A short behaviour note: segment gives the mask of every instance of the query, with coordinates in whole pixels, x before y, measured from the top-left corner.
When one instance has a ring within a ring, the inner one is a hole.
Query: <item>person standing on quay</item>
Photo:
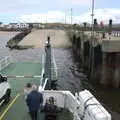
[[[35,85],[33,85],[32,88],[33,89],[29,95],[27,97],[26,101],[29,111],[30,116],[32,120],[37,120],[37,114],[40,107],[40,104],[44,103],[43,102],[43,97],[42,93],[38,92],[37,90],[37,86]]]

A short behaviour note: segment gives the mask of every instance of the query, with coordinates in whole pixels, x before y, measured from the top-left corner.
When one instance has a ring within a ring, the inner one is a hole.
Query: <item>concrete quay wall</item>
[[[86,70],[88,71],[88,75],[90,79],[91,79],[96,83],[108,85],[110,85],[114,87],[120,87],[120,37],[112,37],[111,35],[109,40],[107,35],[106,39],[104,38],[103,40],[101,37],[91,38],[89,35],[83,34],[83,32],[82,32],[78,34],[80,35],[74,33],[70,36],[72,36],[71,41],[72,39],[72,45],[73,51],[76,56],[78,59],[78,61],[80,61],[85,69]],[[91,41],[92,38],[92,42]]]

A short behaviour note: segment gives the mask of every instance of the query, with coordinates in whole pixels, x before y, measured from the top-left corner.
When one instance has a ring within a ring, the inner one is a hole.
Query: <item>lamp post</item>
[[[94,34],[94,0],[92,0],[92,15],[91,13],[92,21],[92,28],[91,35],[93,38]]]
[[[73,9],[72,8],[70,9],[71,13],[71,24],[72,26],[72,22],[73,18],[72,19],[73,15]]]
[[[93,74],[94,64],[94,3],[95,5],[94,0],[92,0],[92,9],[91,20],[92,18],[91,23],[92,21],[91,26],[91,34],[90,47],[90,54],[89,57],[90,55],[89,60],[89,70],[90,80]]]

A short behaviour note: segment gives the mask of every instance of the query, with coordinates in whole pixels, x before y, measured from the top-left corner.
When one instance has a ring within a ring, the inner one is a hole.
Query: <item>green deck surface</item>
[[[39,85],[40,83],[40,78],[8,78],[9,83],[10,82],[12,89],[11,102],[19,92],[20,96],[12,106],[6,114],[3,120],[30,120],[28,119],[27,108],[25,103],[24,94],[24,88],[26,84],[27,83],[29,82],[33,84]],[[42,67],[41,69],[41,64],[39,63],[23,62],[17,62],[19,63],[14,63],[9,65],[7,68],[3,69],[0,73],[2,73],[2,75],[22,75],[20,76],[29,75],[40,75],[41,73]],[[7,107],[6,105],[3,110],[2,109],[0,114],[4,113],[3,112]]]
[[[12,89],[12,91],[11,100],[9,104],[2,107],[1,110],[0,115],[3,115],[4,111],[6,111],[8,106],[10,105],[13,100],[16,96],[17,94],[21,94],[20,95],[18,98],[5,114],[2,120],[30,120],[30,118],[28,114],[28,110],[25,101],[24,94],[23,89],[24,91],[24,86],[29,82],[38,85],[40,84],[40,78],[8,78],[9,83],[10,82]],[[40,75],[42,70],[41,65],[40,63],[23,62],[17,62],[19,63],[14,63],[9,65],[8,67],[1,71],[2,75],[22,75],[20,76],[29,75]],[[57,120],[72,120],[72,114],[66,110],[65,109],[62,113],[58,114]],[[44,120],[45,117],[44,113],[40,113],[40,111],[38,115],[38,120]]]
[[[10,109],[9,112],[5,115],[3,120],[30,120],[29,113],[28,115],[28,111],[24,98],[24,96],[20,96],[13,105]],[[38,114],[39,119],[38,117],[39,120],[43,120],[44,119],[44,115],[42,114]]]
[[[23,62],[23,63],[21,62],[19,63],[14,63],[8,66],[8,67],[1,71],[2,75],[18,75],[22,76],[27,75],[40,75],[41,73],[41,69],[42,69],[40,64],[38,63]],[[16,95],[18,93],[24,92],[23,91],[24,87],[28,82],[39,85],[40,83],[40,78],[8,78],[9,83],[10,82],[12,89],[12,97]]]

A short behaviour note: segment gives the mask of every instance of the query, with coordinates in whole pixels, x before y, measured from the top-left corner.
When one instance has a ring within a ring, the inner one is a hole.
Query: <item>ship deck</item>
[[[25,103],[24,94],[24,88],[26,84],[27,83],[29,82],[33,84],[39,85],[40,83],[40,78],[23,78],[19,77],[21,78],[8,78],[8,80],[10,83],[12,89],[11,100],[9,104],[7,105],[2,106],[1,109],[0,113],[1,117],[0,115],[0,120],[28,120],[27,108]],[[24,62],[16,62],[18,63],[13,63],[11,64],[7,67],[1,71],[0,72],[2,75],[7,76],[11,76],[13,77],[18,76],[22,76],[29,75],[27,76],[31,75],[30,76],[38,75],[40,76],[42,68],[40,63]]]
[[[1,71],[0,72],[2,75],[6,76],[12,76],[12,78],[10,78],[8,77],[8,81],[10,82],[12,89],[11,99],[9,103],[0,107],[0,120],[30,120],[27,107],[26,104],[24,96],[24,86],[29,82],[33,84],[39,85],[40,83],[40,78],[34,78],[30,77],[26,78],[13,78],[15,76],[23,76],[28,75],[32,76],[36,75],[36,76],[41,74],[42,68],[41,64],[40,63],[24,62],[16,62],[18,63],[13,63],[11,64],[7,67]],[[72,114],[66,110],[65,109],[62,113],[58,114],[57,120],[72,120]],[[40,113],[40,111],[38,115],[38,120],[44,120],[45,116],[44,113]]]

